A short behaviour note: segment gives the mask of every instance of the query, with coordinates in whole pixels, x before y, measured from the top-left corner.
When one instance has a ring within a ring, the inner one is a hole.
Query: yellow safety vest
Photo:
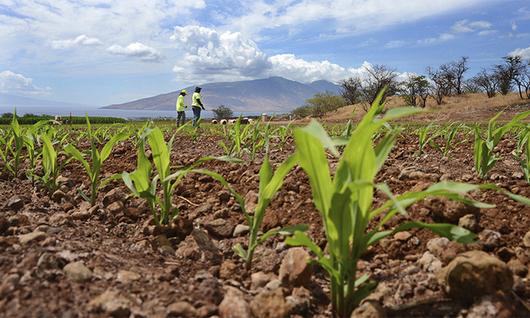
[[[176,108],[177,111],[184,111],[185,106],[184,101],[184,97],[183,95],[179,95],[177,99]]]
[[[192,96],[192,106],[195,107],[201,107],[199,101],[201,101],[201,97],[200,93],[196,92],[194,92]]]

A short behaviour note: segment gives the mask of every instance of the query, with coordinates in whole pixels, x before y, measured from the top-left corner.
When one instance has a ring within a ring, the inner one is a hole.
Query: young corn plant
[[[202,163],[209,160],[218,160],[234,162],[239,162],[231,158],[219,157],[220,158],[205,157],[198,160],[189,167],[172,172],[170,167],[171,161],[170,154],[175,134],[166,144],[162,131],[157,127],[152,129],[148,128],[144,130],[138,142],[137,153],[137,169],[131,173],[123,172],[121,176],[125,184],[135,196],[145,199],[152,213],[155,225],[167,225],[178,216],[178,209],[172,204],[172,198],[176,187],[185,175]],[[153,163],[148,159],[145,153],[146,140],[151,149]],[[153,176],[153,164],[157,174]],[[177,131],[181,129],[186,126],[181,126]]]
[[[434,143],[434,139],[438,136],[437,135],[436,133],[429,135],[429,134],[432,130],[433,126],[432,125],[428,125],[420,128],[416,131],[418,138],[418,145],[419,147],[418,152],[418,156],[420,156],[423,154],[425,146],[430,143],[435,149],[437,147]]]
[[[36,123],[29,128],[23,138],[28,158],[29,163],[29,167],[26,171],[26,176],[32,183],[33,186],[35,181],[35,176],[36,160],[40,157],[40,153],[38,152],[39,142],[39,130],[50,122],[47,120],[43,120]]]
[[[530,130],[528,127],[524,127],[518,135],[517,142],[517,146],[513,153],[516,160],[518,160],[522,170],[524,174],[525,180],[530,184]]]
[[[12,139],[14,143],[14,146],[12,150],[12,158],[13,164],[11,165],[14,178],[18,177],[21,159],[22,153],[24,146],[24,142],[23,133],[17,119],[16,111],[15,110],[10,126],[12,135]]]
[[[90,196],[86,195],[83,191],[79,191],[80,195],[93,206],[95,205],[99,191],[100,185],[104,182],[100,177],[103,164],[111,153],[114,146],[121,141],[125,140],[130,136],[125,132],[121,132],[112,136],[100,151],[98,148],[98,144],[101,139],[99,139],[94,135],[88,116],[86,116],[87,130],[91,145],[90,150],[90,161],[87,160],[82,152],[72,144],[68,144],[64,147],[64,151],[74,159],[80,162],[88,175],[90,183]]]
[[[58,188],[57,179],[59,175],[60,171],[60,166],[57,157],[57,153],[52,142],[50,138],[47,134],[42,134],[40,138],[42,142],[42,151],[41,149],[42,164],[44,172],[43,176],[39,177],[39,178],[43,185],[47,188],[50,193],[52,193]]]
[[[327,244],[326,253],[305,234],[299,230],[285,242],[293,246],[305,246],[315,254],[319,265],[328,273],[331,281],[331,301],[335,317],[350,317],[351,313],[377,285],[366,276],[357,277],[357,262],[370,246],[375,244],[383,238],[398,232],[413,228],[425,228],[438,234],[463,243],[471,242],[475,236],[467,230],[450,224],[431,224],[414,221],[404,223],[392,229],[385,229],[391,219],[397,214],[407,215],[406,207],[429,196],[443,196],[479,207],[491,207],[465,198],[464,194],[480,188],[476,186],[456,183],[442,183],[436,184],[421,192],[409,192],[394,197],[387,184],[374,184],[376,175],[383,165],[394,144],[397,134],[390,130],[383,134],[375,146],[373,138],[377,131],[390,120],[419,112],[410,108],[397,108],[389,110],[381,119],[374,117],[380,108],[381,94],[372,107],[355,129],[339,160],[334,177],[330,172],[326,149],[335,156],[340,157],[334,142],[328,135],[321,125],[314,121],[305,128],[297,129],[294,133],[298,162],[309,178],[314,203],[322,218]],[[390,199],[378,207],[373,207],[375,188],[385,194]]]
[[[243,197],[232,188],[222,176],[214,172],[206,170],[195,169],[194,172],[208,175],[218,181],[230,191],[241,208],[248,224],[250,228],[248,245],[246,249],[240,244],[236,244],[233,248],[235,253],[244,260],[247,268],[250,270],[254,254],[256,248],[270,238],[279,234],[284,235],[288,235],[292,234],[296,231],[306,231],[308,226],[302,225],[289,226],[279,229],[272,229],[260,235],[262,225],[266,210],[269,205],[283,184],[285,177],[297,163],[296,153],[288,158],[274,171],[268,157],[265,157],[259,172],[259,185],[258,202],[254,211],[247,211]]]
[[[445,128],[443,132],[444,146],[442,150],[442,154],[444,157],[448,157],[450,151],[454,148],[454,144],[455,138],[462,127],[462,124],[451,123],[450,125]]]
[[[511,121],[504,125],[498,126],[497,120],[504,112],[500,112],[489,121],[486,135],[484,138],[481,132],[480,127],[476,126],[474,130],[475,135],[474,150],[474,157],[475,169],[480,178],[484,178],[500,159],[495,153],[495,149],[501,139],[515,127],[521,124],[521,121],[530,115],[530,111],[527,111],[514,116]]]

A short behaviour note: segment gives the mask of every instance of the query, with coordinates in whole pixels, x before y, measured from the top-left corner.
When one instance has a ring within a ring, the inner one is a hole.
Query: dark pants
[[[184,124],[186,119],[185,112],[183,111],[177,111],[177,126],[185,125]]]
[[[193,113],[193,117],[192,124],[193,122],[193,127],[198,127],[201,115],[201,109],[202,108],[193,106],[192,109]]]

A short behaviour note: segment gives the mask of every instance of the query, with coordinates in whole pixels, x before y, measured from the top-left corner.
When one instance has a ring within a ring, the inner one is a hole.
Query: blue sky
[[[197,0],[179,1],[157,0],[0,0],[0,93],[103,106],[175,90],[188,85],[217,81],[228,81],[280,76],[304,82],[325,79],[336,82],[348,77],[365,74],[365,68],[375,64],[386,64],[402,72],[424,73],[427,66],[435,66],[465,56],[470,56],[469,77],[481,69],[500,62],[500,58],[509,54],[518,54],[530,59],[530,2],[521,0],[266,0],[249,1],[227,0]]]

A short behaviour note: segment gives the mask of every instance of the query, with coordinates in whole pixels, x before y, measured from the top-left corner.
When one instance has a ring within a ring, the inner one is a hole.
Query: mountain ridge
[[[319,80],[307,84],[279,77],[268,77],[270,78],[241,81],[208,83],[199,86],[203,88],[202,92],[203,102],[206,108],[210,110],[220,105],[225,105],[237,112],[287,112],[304,104],[305,100],[317,93],[328,91],[332,93],[339,93],[340,86],[324,80]],[[103,109],[149,110],[174,110],[176,99],[181,89],[171,92],[143,98],[129,102],[104,106]],[[191,105],[191,95],[195,86],[185,88],[188,92],[186,99],[186,104]]]

